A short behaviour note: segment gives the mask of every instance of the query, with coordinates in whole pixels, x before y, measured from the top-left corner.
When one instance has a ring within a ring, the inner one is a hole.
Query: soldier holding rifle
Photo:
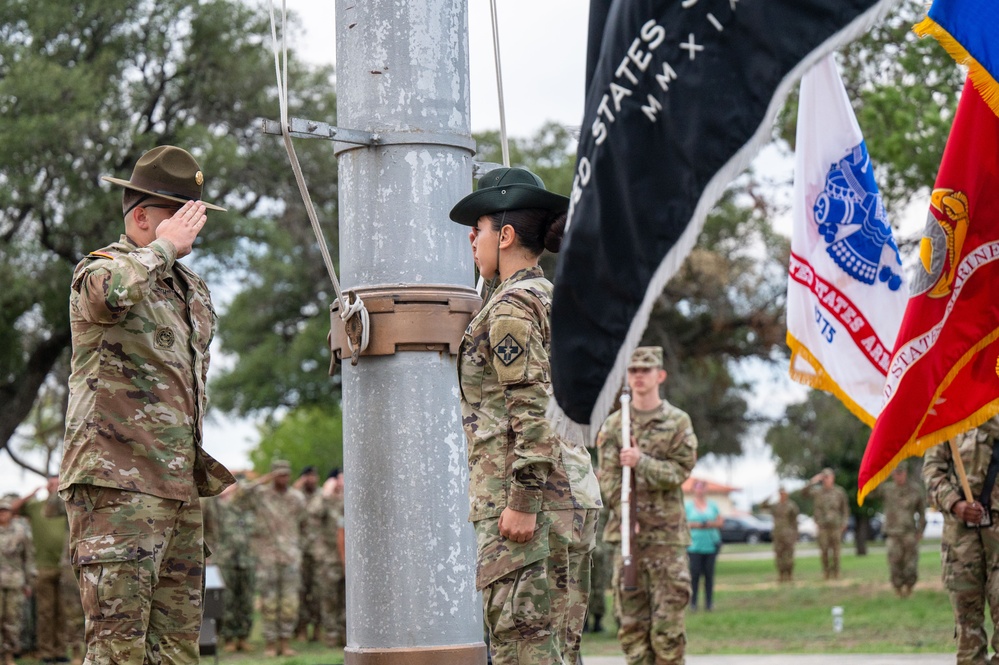
[[[681,487],[695,465],[697,443],[688,415],[661,398],[660,387],[667,379],[661,347],[640,347],[634,353],[627,369],[631,405],[610,415],[603,425],[598,438],[600,453],[600,483],[603,497],[611,510],[604,536],[605,542],[625,545],[628,551],[615,553],[613,588],[620,624],[618,637],[629,664],[661,664],[684,663],[685,642],[684,612],[692,593],[686,547],[691,543]],[[630,556],[634,569],[634,584],[626,579],[625,554]],[[621,500],[625,476],[629,476],[630,502]],[[630,430],[626,439],[622,430],[623,424]],[[625,512],[631,513],[627,522],[623,518]],[[628,525],[622,539],[622,524]]]

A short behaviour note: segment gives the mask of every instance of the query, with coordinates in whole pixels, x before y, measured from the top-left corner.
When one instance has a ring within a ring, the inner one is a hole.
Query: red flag
[[[931,204],[920,246],[919,261],[910,277],[910,295],[887,376],[884,407],[876,422],[859,471],[859,502],[885,478],[899,462],[976,426],[999,413],[999,120],[969,80],[965,85],[931,197]]]

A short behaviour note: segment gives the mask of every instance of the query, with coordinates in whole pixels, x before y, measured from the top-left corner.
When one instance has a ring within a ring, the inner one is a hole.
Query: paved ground
[[[822,655],[794,654],[790,655],[760,655],[686,656],[686,665],[953,665],[955,658],[954,654],[872,654]],[[588,657],[584,659],[584,665],[626,665],[623,657],[604,657]]]

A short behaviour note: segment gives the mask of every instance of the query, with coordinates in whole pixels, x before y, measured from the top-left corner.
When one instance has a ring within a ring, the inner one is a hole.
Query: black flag
[[[640,341],[654,301],[692,248],[709,211],[730,181],[740,174],[769,133],[775,115],[791,86],[821,57],[867,30],[895,0],[591,0],[587,71],[586,105],[569,213],[569,225],[556,273],[552,320],[552,367],[556,406],[576,424],[599,426],[616,398],[630,354]]]

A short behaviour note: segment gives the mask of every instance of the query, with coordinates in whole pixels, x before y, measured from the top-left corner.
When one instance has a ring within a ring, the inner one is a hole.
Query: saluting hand
[[[189,201],[182,206],[173,216],[160,223],[156,229],[156,237],[168,240],[175,246],[178,258],[188,255],[192,249],[194,240],[203,228],[207,218],[205,205],[199,201]]]

